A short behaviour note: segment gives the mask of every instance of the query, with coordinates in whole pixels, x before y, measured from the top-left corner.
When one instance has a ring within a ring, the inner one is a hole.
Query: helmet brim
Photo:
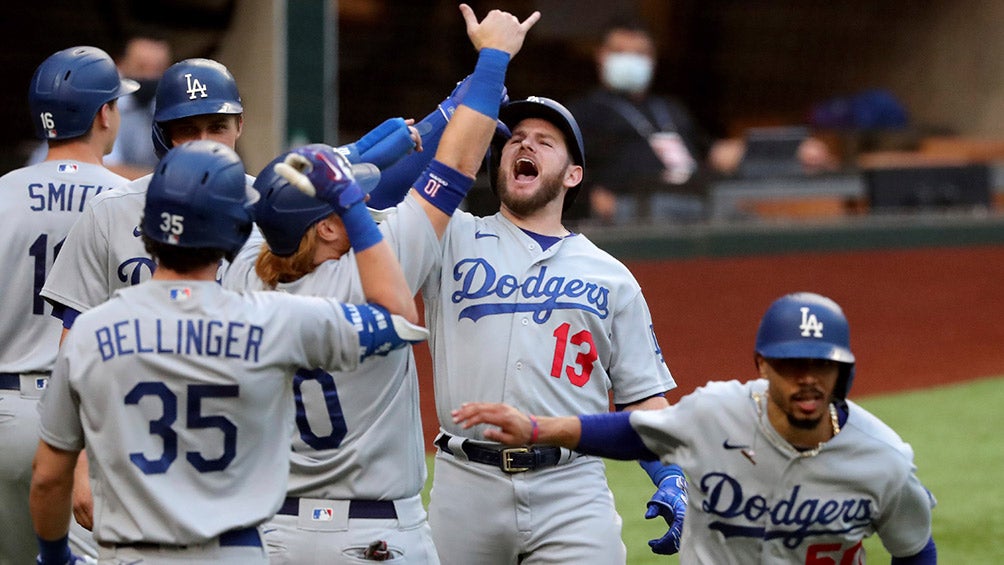
[[[770,359],[824,359],[837,362],[851,364],[855,363],[855,357],[848,349],[824,342],[809,342],[802,340],[772,343],[768,346],[758,348],[757,352],[764,357]]]

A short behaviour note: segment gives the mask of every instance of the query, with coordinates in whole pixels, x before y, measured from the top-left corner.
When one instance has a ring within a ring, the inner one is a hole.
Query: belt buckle
[[[501,468],[504,472],[511,473],[516,473],[525,472],[531,470],[531,467],[519,467],[513,466],[513,456],[516,454],[529,453],[530,449],[526,447],[509,447],[511,448],[506,448],[501,451]]]

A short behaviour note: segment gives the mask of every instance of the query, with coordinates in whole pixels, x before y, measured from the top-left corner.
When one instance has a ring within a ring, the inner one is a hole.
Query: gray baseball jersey
[[[463,429],[452,423],[451,410],[465,402],[504,402],[536,415],[564,415],[608,411],[610,389],[615,404],[628,404],[661,393],[676,387],[655,338],[651,316],[638,284],[626,267],[580,234],[562,239],[544,251],[534,239],[499,214],[482,219],[459,211],[451,220],[443,239],[443,268],[423,289],[436,379],[436,402],[440,423],[449,434],[480,438],[481,428]]]
[[[40,293],[45,299],[80,312],[85,311],[109,299],[116,290],[138,284],[150,278],[154,269],[154,262],[144,248],[139,224],[143,211],[147,189],[151,176],[147,175],[129,183],[121,189],[98,196],[88,205],[66,239],[63,249]],[[247,176],[248,184],[252,184],[255,177]]]
[[[408,563],[436,563],[436,557],[420,497],[427,473],[419,402],[418,377],[411,347],[369,359],[353,371],[337,371],[337,367],[299,372],[293,383],[293,396],[297,407],[296,426],[292,442],[288,496],[329,500],[374,500],[397,501],[398,524],[390,525],[381,520],[351,521],[342,531],[321,531],[331,517],[325,513],[301,517],[312,532],[296,532],[296,517],[276,516],[265,528],[273,563],[340,563],[353,546],[362,546],[379,538],[387,541],[395,558]],[[398,257],[410,288],[418,288],[438,262],[438,243],[423,210],[410,198],[379,227]],[[315,271],[294,282],[279,284],[276,290],[296,295],[333,297],[350,302],[365,301],[353,251],[337,260],[324,261]],[[264,240],[259,237],[250,239],[223,277],[224,288],[260,290],[263,286],[253,268]],[[318,500],[317,507],[333,506]],[[414,508],[409,514],[402,505]],[[319,532],[326,536],[315,539]]]
[[[887,550],[894,556],[912,555],[924,548],[931,535],[931,510],[935,500],[916,477],[912,450],[893,430],[855,403],[848,401],[849,414],[839,433],[816,450],[799,452],[777,434],[766,418],[766,379],[743,383],[736,381],[708,383],[666,410],[631,413],[631,424],[651,450],[686,470],[689,482],[689,508],[684,526],[680,556],[681,562],[728,564],[763,563],[864,563],[863,538],[877,532]]]
[[[484,219],[460,212],[454,214],[442,239],[442,266],[423,289],[435,375],[435,393],[440,426],[451,435],[480,439],[483,427],[464,430],[452,423],[451,410],[468,401],[504,402],[536,415],[565,415],[608,411],[610,390],[615,404],[628,404],[665,392],[675,386],[655,338],[651,316],[639,286],[626,267],[578,233],[556,242],[546,250],[533,238],[499,214]],[[625,557],[618,517],[600,459],[585,456],[555,467],[510,475],[489,465],[465,462],[441,451],[437,454],[429,517],[439,554],[459,563],[513,563],[520,554],[534,553],[535,559],[566,563],[624,563]]]
[[[79,450],[86,445],[94,495],[94,535],[99,542],[118,543],[140,541],[169,544],[197,544],[232,529],[260,524],[275,513],[284,498],[293,418],[291,376],[299,366],[321,366],[351,370],[359,364],[359,336],[336,300],[310,297],[293,297],[279,293],[233,293],[210,281],[150,281],[142,285],[118,291],[113,299],[80,315],[61,348],[49,389],[40,403],[42,440],[61,450]]]
[[[126,184],[127,180],[98,165],[59,160],[44,162],[0,176],[0,216],[6,221],[0,239],[4,268],[0,274],[0,285],[4,290],[4,309],[0,319],[0,373],[7,375],[6,387],[0,391],[0,451],[3,455],[0,467],[0,523],[5,524],[5,534],[0,541],[0,563],[33,563],[37,550],[28,505],[32,463],[38,440],[37,401],[55,361],[61,329],[58,321],[50,316],[51,308],[39,295],[44,280],[71,227],[92,200],[99,194]]]

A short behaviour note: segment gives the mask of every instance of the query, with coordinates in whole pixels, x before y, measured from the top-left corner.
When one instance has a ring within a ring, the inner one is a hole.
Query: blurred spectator
[[[104,160],[105,165],[114,172],[131,179],[151,173],[158,160],[153,147],[151,133],[154,110],[154,97],[159,79],[172,62],[171,46],[164,40],[151,37],[137,36],[129,39],[116,62],[121,76],[137,81],[140,85],[140,90],[122,99],[120,105],[122,120],[120,131],[112,151]]]
[[[104,157],[104,165],[115,173],[132,180],[151,173],[158,160],[153,148],[151,135],[154,110],[154,97],[159,79],[172,62],[172,52],[168,42],[158,38],[143,36],[134,36],[126,42],[123,49],[115,60],[120,75],[138,82],[141,89],[123,97],[117,102],[122,122],[112,152]],[[43,141],[29,157],[28,165],[46,160],[47,144]]]
[[[595,57],[601,85],[569,105],[582,129],[590,172],[582,185],[588,198],[578,198],[587,205],[573,211],[572,218],[587,218],[604,223],[626,223],[642,218],[687,223],[704,220],[704,203],[708,180],[733,173],[743,158],[744,142],[738,139],[713,139],[678,100],[651,93],[649,89],[655,69],[656,51],[652,36],[641,24],[632,20],[618,19],[606,27]],[[799,158],[807,165],[829,167],[834,161],[824,143],[810,137],[799,150]]]

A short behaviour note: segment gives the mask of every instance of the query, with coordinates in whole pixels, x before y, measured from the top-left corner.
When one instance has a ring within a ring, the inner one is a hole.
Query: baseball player
[[[298,371],[292,385],[297,414],[286,499],[275,517],[266,525],[264,537],[272,563],[307,564],[355,563],[368,559],[390,559],[402,563],[428,564],[439,563],[421,499],[426,473],[417,373],[410,347],[371,359],[350,372],[331,367]],[[282,156],[259,172],[254,187],[261,194],[253,214],[267,244],[252,239],[238,254],[223,277],[223,287],[238,290],[276,289],[289,294],[330,297],[354,303],[364,299],[355,253],[349,249],[345,226],[331,205],[306,196],[273,169]],[[416,290],[436,263],[435,237],[420,209],[411,214],[390,214],[379,229],[399,259],[409,287]],[[331,147],[315,144],[301,150],[315,159],[334,159]]]
[[[829,298],[805,292],[784,296],[773,303],[762,318],[756,338],[754,357],[759,379],[746,382],[710,382],[663,411],[553,418],[528,416],[502,404],[466,404],[456,410],[453,421],[467,429],[480,424],[486,438],[510,444],[536,443],[558,445],[610,458],[671,458],[683,467],[690,482],[690,510],[684,528],[680,559],[684,563],[825,563],[865,563],[862,539],[877,532],[895,565],[936,563],[936,548],[932,537],[931,513],[935,500],[916,477],[912,450],[889,426],[847,398],[853,379],[855,358],[850,348],[848,323],[840,307]]]
[[[355,371],[302,371],[294,382],[294,393],[299,413],[291,457],[289,491],[282,509],[266,524],[264,537],[273,563],[358,563],[360,559],[429,564],[439,562],[420,496],[426,473],[415,361],[409,349],[365,362]],[[274,163],[263,168],[254,185],[262,196],[255,208],[255,220],[268,245],[252,239],[233,261],[222,280],[224,287],[239,289],[274,288],[288,293],[327,296],[353,301],[360,291],[354,253],[347,251],[345,230],[329,205],[307,198],[272,170]],[[408,199],[382,222],[380,229],[399,257],[410,288],[418,289],[439,261],[437,238],[417,200]],[[399,162],[382,170],[376,192],[381,198],[380,208],[399,204],[416,176],[432,158],[415,151]],[[437,109],[415,126],[422,134],[422,149],[428,139],[437,149],[445,128],[470,85],[470,77],[461,82]],[[328,147],[308,146],[318,161],[328,154]],[[510,32],[504,27],[494,32],[497,37]],[[452,129],[447,140],[464,131]]]
[[[362,361],[424,338],[425,330],[410,323],[418,318],[414,303],[392,251],[366,211],[361,192],[346,162],[330,160],[325,170],[304,171],[300,163],[290,162],[285,171],[301,188],[332,204],[349,233],[366,302],[355,305],[328,299],[272,293],[237,294],[223,289],[215,280],[219,259],[236,254],[251,232],[251,200],[240,158],[226,145],[207,140],[187,143],[167,152],[150,180],[141,225],[143,242],[159,265],[150,282],[118,291],[112,299],[80,315],[60,350],[48,391],[40,403],[41,431],[31,489],[31,510],[40,546],[39,564],[64,563],[71,557],[65,538],[73,471],[79,451],[86,441],[95,496],[95,537],[99,542],[102,563],[268,563],[257,527],[280,507],[285,491],[294,409],[289,379],[299,367],[325,366],[351,371]]]
[[[32,539],[28,499],[31,463],[38,438],[37,401],[46,385],[56,357],[60,324],[49,316],[51,309],[38,295],[42,282],[72,225],[95,196],[129,181],[102,167],[102,157],[110,151],[119,127],[117,98],[138,89],[136,82],[120,79],[112,59],[100,48],[83,46],[57,51],[38,66],[29,86],[29,101],[36,133],[49,147],[46,161],[0,176],[0,214],[7,222],[0,239],[8,255],[0,280],[7,298],[0,322],[0,459],[0,523],[5,524],[5,533],[0,538],[0,565],[32,563],[38,548]],[[97,555],[89,534],[75,525],[74,539],[78,553]]]
[[[122,189],[96,197],[67,238],[62,251],[42,289],[41,295],[54,305],[54,315],[62,319],[65,330],[70,328],[76,315],[108,300],[115,290],[137,284],[150,278],[155,264],[141,241],[140,219],[146,192],[151,176],[147,175],[132,182]],[[158,84],[156,96],[156,110],[152,135],[155,149],[161,157],[174,145],[197,139],[212,139],[234,148],[243,128],[243,106],[234,78],[222,64],[208,59],[187,59],[170,66]]]
[[[40,295],[53,305],[52,315],[62,320],[64,337],[77,315],[109,299],[115,291],[148,280],[154,269],[154,261],[143,246],[140,223],[146,191],[152,176],[148,175],[128,183],[119,190],[105,192],[90,201],[64,241],[61,252],[45,280]],[[157,87],[155,121],[152,134],[155,149],[161,158],[173,145],[196,139],[210,139],[234,147],[243,127],[242,104],[235,80],[223,64],[207,59],[188,59],[172,65],[164,74]],[[74,489],[74,518],[88,529],[92,524],[92,500],[87,478],[87,458],[82,457],[78,469],[78,479]]]
[[[408,205],[397,209],[403,215],[417,201],[439,239],[440,268],[435,269],[422,289],[431,337],[437,404],[441,424],[430,508],[430,522],[440,561],[452,563],[511,564],[526,560],[568,563],[623,563],[626,558],[617,515],[600,460],[553,448],[507,449],[500,444],[482,441],[450,421],[450,407],[471,400],[507,401],[555,415],[607,408],[611,388],[617,405],[628,409],[666,407],[665,392],[675,386],[655,343],[650,316],[640,289],[626,268],[580,235],[570,233],[561,226],[562,202],[573,197],[582,175],[581,137],[571,115],[557,102],[539,97],[498,108],[509,59],[520,50],[526,32],[541,16],[536,12],[521,23],[512,15],[492,10],[480,24],[468,6],[461,6],[473,45],[481,52],[468,91],[446,127],[434,160],[413,186]],[[499,119],[514,133],[501,152],[497,182],[503,210],[485,219],[455,211],[477,174]],[[493,33],[508,26],[511,30],[499,37]]]

